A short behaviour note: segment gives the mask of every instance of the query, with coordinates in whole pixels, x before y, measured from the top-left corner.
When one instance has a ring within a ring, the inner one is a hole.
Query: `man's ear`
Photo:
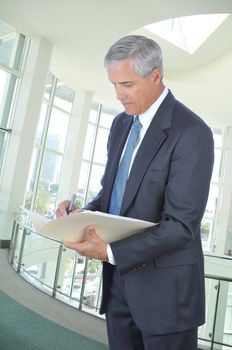
[[[160,68],[157,67],[153,69],[151,74],[153,79],[156,84],[161,82],[162,81],[162,77],[161,73]]]

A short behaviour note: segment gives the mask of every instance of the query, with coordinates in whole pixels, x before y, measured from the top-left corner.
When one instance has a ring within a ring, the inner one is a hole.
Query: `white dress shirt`
[[[162,93],[159,97],[150,107],[147,111],[139,115],[139,118],[142,125],[139,136],[139,140],[134,150],[132,157],[129,171],[128,175],[129,177],[130,170],[134,161],[136,155],[144,137],[149,127],[152,120],[161,104],[167,95],[168,93],[168,88],[165,87]],[[116,264],[112,251],[110,244],[107,244],[107,252],[109,264],[110,263],[114,265]],[[126,143],[121,157],[123,156],[126,147],[127,141]],[[127,140],[128,142],[129,134],[128,136]]]

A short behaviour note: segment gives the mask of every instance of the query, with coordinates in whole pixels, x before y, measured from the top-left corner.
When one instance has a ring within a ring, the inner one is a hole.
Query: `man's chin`
[[[136,115],[136,113],[133,109],[128,107],[128,108],[124,106],[125,112],[126,114],[132,116]]]

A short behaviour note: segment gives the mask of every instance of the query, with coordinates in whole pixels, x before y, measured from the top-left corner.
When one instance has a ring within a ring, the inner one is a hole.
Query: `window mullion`
[[[57,81],[58,80],[54,77],[53,79],[51,91],[48,103],[48,107],[47,109],[45,121],[42,135],[41,139],[41,143],[39,149],[39,153],[37,162],[36,167],[35,175],[34,179],[33,194],[31,202],[31,210],[34,210],[36,198],[37,193],[39,184],[41,170],[42,168],[42,163],[44,155],[46,144],[47,137],[49,126],[53,104],[53,103]]]

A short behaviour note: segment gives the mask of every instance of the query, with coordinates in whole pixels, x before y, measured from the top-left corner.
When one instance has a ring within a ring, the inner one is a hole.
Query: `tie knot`
[[[134,118],[132,126],[138,128],[140,130],[142,126],[141,122],[140,121],[139,116],[138,116],[134,117]]]

